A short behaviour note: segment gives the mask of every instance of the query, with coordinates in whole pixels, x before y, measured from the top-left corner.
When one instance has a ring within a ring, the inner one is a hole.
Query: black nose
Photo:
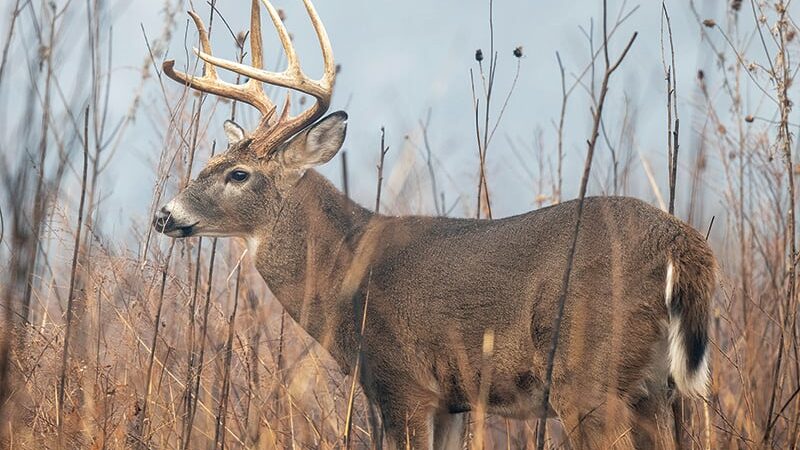
[[[163,207],[155,213],[153,221],[153,226],[157,231],[162,232],[169,231],[172,226],[171,212],[165,207]]]

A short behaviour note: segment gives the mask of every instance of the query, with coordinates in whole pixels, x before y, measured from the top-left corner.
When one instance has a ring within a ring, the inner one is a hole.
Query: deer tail
[[[665,301],[669,316],[668,335],[668,353],[670,373],[680,393],[690,397],[705,397],[708,391],[709,377],[709,347],[708,342],[710,305],[714,291],[716,270],[713,256],[704,241],[701,243],[701,251],[689,256],[685,251],[681,256],[668,258],[666,274]]]

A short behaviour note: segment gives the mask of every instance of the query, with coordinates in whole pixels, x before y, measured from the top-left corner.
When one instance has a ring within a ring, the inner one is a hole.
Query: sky
[[[434,212],[427,188],[399,190],[403,182],[427,187],[421,146],[420,121],[429,116],[428,136],[441,186],[453,216],[473,215],[477,175],[477,151],[470,72],[479,70],[474,57],[477,48],[489,55],[489,1],[485,0],[371,0],[317,0],[315,4],[331,39],[337,63],[341,65],[331,110],[345,109],[350,116],[346,143],[351,195],[364,206],[373,204],[381,126],[387,130],[388,213]],[[519,76],[488,151],[487,164],[495,218],[534,209],[538,179],[543,179],[535,160],[535,138],[539,132],[546,173],[555,165],[556,130],[562,100],[557,51],[566,70],[567,84],[571,84],[590,60],[588,33],[593,34],[595,48],[601,40],[602,2],[595,0],[555,1],[520,1],[498,0],[493,3],[494,44],[498,60],[492,118],[497,117],[519,67]],[[637,129],[633,145],[653,166],[661,189],[666,190],[666,124],[665,85],[661,51],[662,2],[649,0],[638,2],[608,1],[610,27],[618,16],[632,12],[613,37],[609,48],[613,59],[636,31],[639,36],[612,81],[606,108],[608,129],[618,129],[626,101]],[[173,105],[180,96],[182,86],[167,80],[164,89],[152,78],[144,84],[138,118],[124,136],[124,142],[101,180],[108,225],[112,231],[147,222],[155,177],[152,168],[164,146],[159,121],[168,115],[163,99],[165,94]],[[164,20],[162,1],[110,2],[102,26],[113,56],[109,118],[123,118],[136,92],[148,52],[146,40],[160,35]],[[707,46],[701,42],[700,25],[685,1],[670,0],[665,3],[671,17],[676,55],[679,112],[687,125],[696,114],[696,70],[713,71],[714,63]],[[564,139],[565,165],[564,198],[575,197],[590,129],[590,99],[586,88],[578,87],[569,99]],[[311,75],[320,75],[321,60],[316,39],[300,0],[281,0],[273,3],[286,12],[286,26],[292,34],[303,65]],[[79,15],[69,24],[77,46],[58,55],[62,75],[76,86],[85,83],[85,39]],[[184,11],[192,6],[186,1],[176,17],[166,56],[175,59],[178,69],[193,64],[184,47],[196,43],[196,33]],[[249,2],[242,0],[218,0],[217,7],[235,32],[249,28]],[[16,92],[3,91],[0,95],[5,131],[0,131],[7,143],[10,130],[25,126],[24,115],[15,113]],[[217,23],[211,37],[215,55],[231,58],[235,50],[230,35]],[[725,21],[725,2],[697,1],[700,16]],[[281,50],[264,13],[265,61],[274,61]],[[638,157],[632,162],[640,188],[633,193],[655,204]],[[341,186],[341,160],[337,158],[319,170]],[[608,193],[605,167],[599,165],[590,192]],[[223,142],[222,123],[227,110],[211,120],[208,137]],[[22,18],[17,36],[28,36],[34,31],[29,18]],[[28,82],[29,73],[20,69],[11,75],[11,85]],[[210,12],[207,2],[195,1],[193,6],[206,20]],[[240,117],[246,128],[256,124],[252,111]],[[685,125],[684,149],[692,146],[691,126]],[[0,0],[0,11],[10,11],[14,0]],[[511,52],[520,45],[524,56],[518,60]],[[22,45],[12,46],[11,58],[23,50]],[[598,165],[608,160],[601,145]],[[415,170],[408,171],[408,161],[414,161]],[[8,24],[3,19],[2,37]]]

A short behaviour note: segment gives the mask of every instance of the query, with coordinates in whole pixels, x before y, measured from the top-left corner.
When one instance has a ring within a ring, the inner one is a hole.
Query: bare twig
[[[51,4],[48,40],[48,49],[45,62],[46,66],[45,81],[42,110],[42,118],[38,149],[37,180],[32,217],[33,229],[33,238],[30,243],[31,247],[30,252],[31,256],[26,276],[26,285],[22,305],[23,321],[29,321],[30,308],[37,257],[40,247],[40,237],[42,222],[44,218],[46,208],[45,181],[44,171],[48,152],[48,136],[50,131],[51,115],[50,101],[54,69],[52,56],[56,33],[56,24],[57,16],[55,8],[55,4]]]
[[[350,448],[352,443],[352,438],[351,434],[354,409],[354,403],[357,383],[361,375],[360,371],[363,355],[363,346],[364,332],[366,324],[369,298],[369,290],[371,278],[371,269],[367,281],[367,287],[363,305],[362,316],[360,326],[357,356],[356,357],[348,399],[345,420],[345,429],[343,438],[345,448]],[[375,208],[375,213],[379,215],[382,187],[383,175],[385,156],[390,149],[385,145],[385,128],[381,126],[381,140],[379,152],[379,162],[377,166],[378,177],[376,193]]]
[[[481,77],[483,94],[479,100],[475,84],[475,72],[470,68],[470,77],[475,123],[475,127],[479,160],[479,173],[476,218],[485,217],[491,219],[492,215],[491,203],[486,176],[486,158],[489,145],[494,134],[497,129],[512,95],[519,76],[522,52],[521,46],[517,48],[514,53],[517,58],[517,68],[512,84],[495,121],[491,124],[491,107],[498,59],[498,55],[494,47],[494,23],[493,0],[490,0],[488,17],[490,38],[488,72],[484,70],[483,63],[484,55],[481,49],[476,50],[475,59],[478,64],[478,73]]]
[[[369,295],[372,271],[370,268],[367,281],[367,286],[363,304],[358,340],[358,348],[348,399],[345,419],[344,446],[347,449],[351,448],[352,439],[351,435],[352,427],[353,409],[357,384],[361,375],[360,370],[362,363],[363,353],[363,347],[364,333],[366,324],[369,301]],[[377,200],[379,202],[379,194]]]
[[[632,46],[638,34],[634,33],[618,58],[612,65],[608,54],[607,1],[603,1],[603,22],[605,71],[596,108],[593,115],[593,123],[591,135],[587,143],[587,154],[580,184],[575,223],[572,232],[572,239],[568,253],[556,315],[554,319],[550,348],[548,356],[546,374],[543,392],[542,411],[543,411],[542,422],[546,420],[546,411],[548,411],[555,356],[558,345],[561,324],[568,290],[579,230],[580,230],[584,204],[594,153],[599,131],[605,99],[607,94],[610,77],[619,66]],[[537,430],[537,450],[543,450],[545,438],[545,426],[540,426]]]
[[[563,136],[566,111],[569,95],[566,88],[566,83],[565,70],[559,53],[557,51],[556,58],[558,63],[561,82],[562,99],[558,124],[557,129],[557,177],[554,203],[560,203],[562,196],[562,187],[563,183],[562,170],[564,156],[563,153]]]
[[[675,201],[675,194],[679,141],[679,122],[677,102],[677,90],[675,56],[672,28],[669,13],[663,0],[662,2],[662,19],[661,46],[662,64],[664,68],[666,84],[667,104],[667,146],[668,160],[669,203],[668,212],[674,215]],[[663,36],[663,25],[666,21],[670,55],[670,60],[668,64],[666,60]]]
[[[231,365],[233,353],[233,339],[235,332],[236,317],[238,309],[241,274],[241,257],[235,268],[236,274],[236,278],[234,292],[234,301],[233,310],[230,316],[228,327],[228,334],[224,354],[224,366],[222,386],[222,392],[219,402],[219,411],[216,420],[215,443],[215,448],[225,449],[225,435],[228,401],[231,384]]]
[[[772,391],[768,415],[768,422],[763,439],[764,444],[770,441],[770,434],[773,429],[772,422],[777,420],[779,416],[771,417],[776,399],[776,392],[781,370],[781,363],[784,358],[783,354],[787,345],[792,345],[793,350],[797,351],[796,320],[797,313],[796,284],[796,262],[797,254],[796,245],[795,188],[794,179],[795,175],[793,160],[791,136],[789,125],[789,117],[792,105],[788,95],[788,90],[792,80],[789,65],[789,54],[786,47],[788,39],[789,26],[787,20],[787,5],[781,0],[776,3],[776,9],[779,13],[776,27],[779,44],[779,52],[778,63],[772,76],[772,80],[777,89],[780,120],[778,131],[778,144],[783,158],[787,182],[788,208],[786,213],[788,254],[786,271],[787,277],[787,286],[783,311],[781,335],[779,346],[779,353],[776,361]],[[794,419],[796,429],[798,418],[798,412]],[[797,439],[792,432],[791,441]]]
[[[162,313],[170,261],[175,247],[174,239],[170,244],[167,255],[161,266],[161,280],[158,300],[154,322],[154,328],[151,342],[146,375],[145,397],[142,403],[142,409],[141,413],[142,423],[140,439],[149,447],[149,431],[150,419],[148,415],[149,411],[149,405],[152,394],[153,384],[153,373],[155,365],[155,356],[161,324]]]
[[[419,124],[421,129],[424,148],[425,149],[426,165],[428,171],[431,184],[432,196],[436,213],[438,215],[442,215],[443,213],[442,209],[445,205],[440,206],[439,191],[438,191],[436,174],[434,169],[432,149],[430,143],[428,134],[431,117],[431,109],[428,109],[425,121],[420,120]]]
[[[185,450],[192,448],[191,444],[191,437],[193,425],[199,399],[200,385],[201,378],[204,362],[209,323],[208,321],[213,283],[213,277],[217,243],[217,238],[213,238],[209,264],[207,286],[202,321],[202,331],[200,339],[200,347],[193,385],[189,387],[191,394],[192,402],[186,423],[186,436],[183,444]]]
[[[2,53],[2,57],[0,60],[0,87],[2,84],[3,76],[5,72],[8,54],[13,36],[17,19],[21,11],[20,4],[20,0],[16,0],[11,14],[10,21]]]
[[[68,294],[66,316],[66,324],[63,347],[61,368],[58,389],[58,397],[57,420],[59,437],[59,441],[62,446],[65,444],[63,431],[64,414],[65,391],[67,380],[67,367],[69,359],[69,347],[71,335],[73,319],[74,294],[77,275],[78,256],[80,248],[81,231],[83,224],[83,213],[86,194],[86,188],[88,172],[88,138],[89,110],[87,106],[85,113],[84,131],[83,166],[81,182],[81,194],[78,211],[77,225],[72,258],[69,292]]]
[[[388,152],[389,148],[385,146],[385,129],[382,125],[381,130],[381,137],[379,158],[379,162],[377,168],[378,175],[377,182],[377,188],[375,206],[375,213],[378,214],[380,213],[380,205],[383,176],[384,165],[385,157]]]

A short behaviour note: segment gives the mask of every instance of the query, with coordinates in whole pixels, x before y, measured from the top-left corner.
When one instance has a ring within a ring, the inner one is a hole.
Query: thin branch
[[[3,76],[5,71],[9,49],[14,33],[17,18],[22,9],[19,4],[21,0],[16,0],[11,16],[8,31],[2,53],[2,57],[0,60],[0,87],[2,84]]]
[[[607,1],[603,1],[604,58],[606,65],[605,73],[602,82],[599,99],[593,117],[593,124],[590,138],[587,142],[587,154],[580,184],[576,215],[570,247],[568,251],[566,265],[563,277],[558,306],[554,320],[551,339],[551,344],[548,356],[546,374],[543,392],[541,425],[537,430],[537,450],[543,450],[544,446],[546,428],[544,424],[549,405],[555,358],[566,301],[576,248],[578,236],[580,230],[585,198],[595,149],[598,138],[603,109],[611,76],[619,66],[632,46],[638,34],[634,33],[617,60],[612,65],[608,56],[607,7]]]
[[[385,129],[382,125],[381,130],[381,137],[379,157],[379,163],[377,167],[378,174],[377,185],[377,189],[375,205],[375,213],[378,214],[380,213],[380,205],[382,186],[383,179],[384,163],[385,157],[389,150],[389,148],[385,146]]]
[[[677,87],[674,44],[670,17],[664,1],[662,0],[662,15],[661,48],[662,64],[664,68],[666,84],[667,104],[667,141],[668,165],[669,201],[668,212],[674,215],[675,196],[679,142],[679,122],[677,102]],[[671,58],[668,66],[666,61],[664,43],[663,38],[664,34],[663,25],[666,21],[670,53]]]
[[[75,288],[77,276],[77,261],[80,248],[81,232],[83,224],[83,213],[86,194],[86,188],[88,173],[88,159],[89,151],[88,146],[89,108],[87,107],[85,112],[84,129],[83,162],[83,166],[81,184],[81,194],[79,203],[77,224],[72,259],[69,290],[68,294],[66,316],[66,326],[63,347],[61,368],[58,389],[58,399],[57,418],[59,441],[63,446],[65,440],[63,433],[65,391],[67,379],[67,367],[69,359],[69,349],[73,320],[73,309],[75,293]]]

